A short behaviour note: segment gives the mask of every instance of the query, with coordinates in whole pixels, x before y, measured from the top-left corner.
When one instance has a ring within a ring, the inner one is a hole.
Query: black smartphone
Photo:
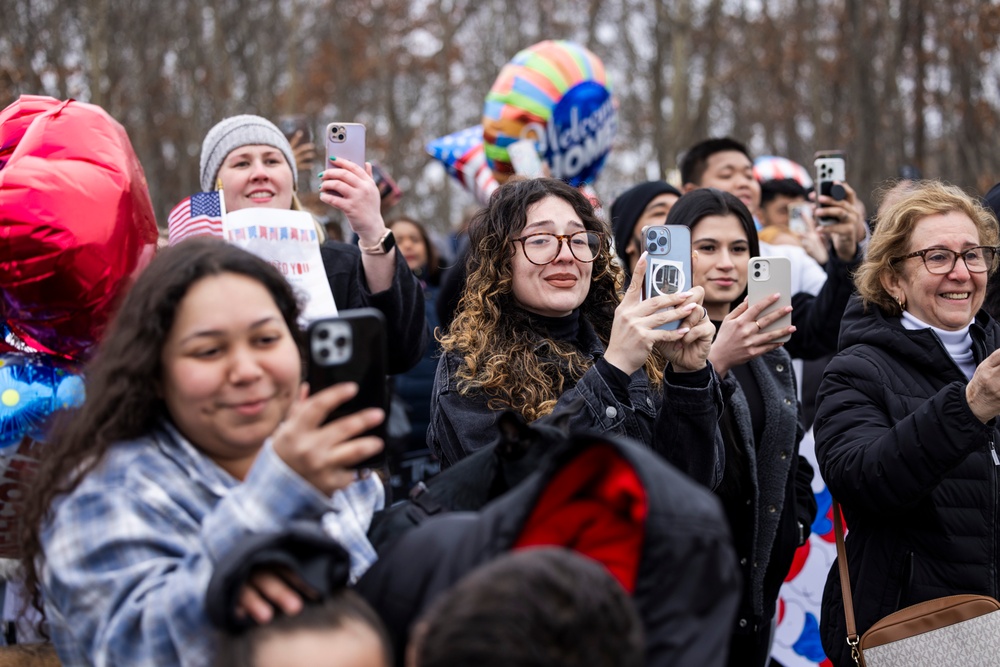
[[[307,380],[312,394],[340,382],[356,382],[360,389],[356,396],[330,413],[326,418],[325,423],[373,406],[383,409],[388,420],[389,400],[387,377],[385,320],[381,312],[371,308],[340,311],[336,317],[318,320],[311,323],[307,330],[308,362]],[[379,454],[358,464],[357,468],[377,469],[384,466],[385,452],[384,448]],[[363,435],[374,435],[386,441],[386,420]]]

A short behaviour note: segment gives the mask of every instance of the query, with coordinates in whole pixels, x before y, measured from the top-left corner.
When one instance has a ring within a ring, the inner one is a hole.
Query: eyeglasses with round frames
[[[892,263],[897,263],[910,258],[921,257],[925,266],[929,273],[941,275],[951,273],[957,264],[957,260],[961,257],[970,273],[982,273],[988,271],[992,266],[997,254],[997,248],[986,246],[977,246],[964,249],[959,252],[946,248],[930,248],[918,251],[896,258]]]
[[[531,234],[511,240],[511,242],[520,242],[524,254],[530,263],[537,265],[545,265],[555,260],[561,251],[563,241],[565,241],[575,259],[581,262],[588,263],[593,262],[599,254],[604,237],[603,233],[590,231],[580,231],[566,235],[560,235],[544,232]]]

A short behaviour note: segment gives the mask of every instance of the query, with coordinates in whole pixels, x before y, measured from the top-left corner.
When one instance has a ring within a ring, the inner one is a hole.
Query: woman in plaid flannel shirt
[[[25,558],[28,586],[43,607],[51,636],[64,665],[210,665],[217,641],[205,615],[204,594],[215,563],[249,534],[275,530],[294,520],[316,520],[350,552],[354,578],[377,558],[365,535],[372,515],[385,501],[377,476],[359,477],[352,467],[384,446],[380,439],[358,436],[385,417],[379,410],[362,411],[322,426],[325,415],[357,390],[341,384],[305,397],[297,322],[299,307],[291,289],[275,269],[249,253],[214,239],[193,239],[161,252],[137,279],[88,370],[86,405],[57,427],[27,504]],[[239,612],[266,623],[277,609],[293,614],[302,607],[298,595],[275,576],[257,576],[242,593]]]

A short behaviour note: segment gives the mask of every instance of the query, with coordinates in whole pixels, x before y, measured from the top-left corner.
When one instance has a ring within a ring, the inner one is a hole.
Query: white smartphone
[[[364,125],[359,123],[339,122],[334,122],[327,125],[325,134],[326,142],[327,157],[335,157],[339,160],[345,159],[363,167],[366,161],[365,152],[366,129]],[[328,162],[325,167],[331,166]]]
[[[842,183],[846,181],[846,162],[842,153],[835,151],[822,151],[817,153],[814,165],[816,172],[815,188],[818,195],[825,195],[841,201],[847,195],[842,186],[835,185],[835,181]],[[823,217],[817,217],[816,222],[820,225],[829,225],[841,222],[839,218]]]
[[[776,293],[780,293],[780,297],[777,302],[762,312],[761,317],[778,309],[791,305],[791,263],[789,259],[784,257],[758,257],[750,258],[748,265],[748,304],[752,306]],[[763,327],[761,331],[774,331],[791,326],[791,313],[789,313],[767,327]],[[787,335],[774,340],[778,342],[787,342],[791,337]]]
[[[507,149],[511,164],[516,174],[522,176],[529,178],[535,178],[542,177],[544,173],[541,159],[537,152],[535,141],[531,139],[522,139],[509,144]]]

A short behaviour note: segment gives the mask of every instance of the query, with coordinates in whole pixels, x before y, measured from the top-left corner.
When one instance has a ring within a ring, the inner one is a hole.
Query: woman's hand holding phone
[[[697,305],[681,323],[680,328],[688,331],[677,341],[665,343],[658,343],[657,347],[670,363],[674,372],[693,372],[706,367],[716,330],[703,305],[704,289],[698,285],[690,289],[692,295],[688,301]]]
[[[977,366],[965,392],[969,408],[978,419],[985,424],[1000,414],[1000,350],[993,352]]]
[[[814,200],[818,199],[815,216],[838,220],[834,223],[818,226],[817,232],[823,239],[831,242],[835,253],[842,262],[850,262],[857,252],[858,242],[864,237],[865,231],[862,215],[859,210],[856,192],[845,182],[839,182],[847,196],[838,201],[832,197],[811,193],[810,197]]]
[[[347,218],[352,230],[357,234],[362,245],[370,246],[378,243],[386,230],[381,213],[381,195],[373,178],[370,163],[357,165],[348,160],[333,160],[328,160],[327,167],[321,174],[320,197],[323,202],[343,212]]]
[[[616,310],[609,342],[604,357],[610,364],[630,375],[643,366],[654,346],[658,344],[671,344],[682,340],[691,329],[683,321],[677,329],[665,330],[657,328],[668,322],[686,320],[694,313],[700,318],[703,310],[700,306],[700,288],[694,288],[690,291],[642,299],[646,258],[644,253],[636,266],[633,280]]]
[[[370,247],[378,245],[387,231],[381,212],[381,195],[372,176],[371,164],[366,162],[363,168],[348,160],[329,160],[327,169],[320,174],[320,197],[323,202],[343,212],[351,228],[358,237],[360,246]],[[386,253],[378,255],[362,253],[362,262],[367,283],[373,293],[381,292],[392,287],[395,271],[395,248]]]
[[[725,377],[728,370],[764,353],[780,347],[783,343],[776,340],[789,335],[795,331],[795,326],[780,328],[773,331],[764,331],[768,327],[792,311],[791,306],[777,309],[765,315],[761,315],[766,309],[778,301],[780,295],[774,294],[750,306],[747,298],[725,317],[719,329],[717,337],[711,347],[709,358],[720,378]]]
[[[328,414],[355,396],[359,390],[356,383],[340,383],[308,396],[308,385],[303,384],[299,398],[291,407],[287,416],[275,432],[273,439],[273,450],[288,466],[323,494],[329,496],[351,484],[356,478],[356,465],[382,451],[384,443],[380,438],[372,436],[358,437],[366,431],[380,424],[386,417],[383,409],[369,408],[323,424]]]

